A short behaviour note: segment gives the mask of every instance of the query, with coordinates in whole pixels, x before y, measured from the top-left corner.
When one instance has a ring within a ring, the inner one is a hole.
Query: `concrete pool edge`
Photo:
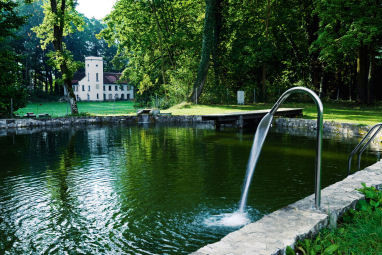
[[[355,189],[362,188],[362,182],[369,186],[378,186],[382,185],[382,160],[358,172],[357,172],[338,182],[322,190],[322,203],[320,211],[313,209],[314,201],[314,195],[309,196],[285,207],[261,218],[261,219],[227,235],[218,242],[204,246],[192,254],[195,255],[218,254],[251,254],[262,255],[285,254],[285,250],[287,246],[293,247],[296,241],[315,235],[320,230],[330,224],[335,224],[340,216],[350,208],[354,208],[357,202],[365,197]]]

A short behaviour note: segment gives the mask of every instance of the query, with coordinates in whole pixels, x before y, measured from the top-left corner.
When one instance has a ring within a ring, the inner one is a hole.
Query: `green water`
[[[44,131],[29,135],[12,135],[0,137],[0,254],[187,254],[209,243],[217,241],[235,228],[206,225],[206,220],[214,215],[231,212],[237,209],[254,131],[244,132],[233,130],[218,131],[210,128],[196,127],[164,127],[108,126],[56,131]],[[255,173],[248,200],[248,213],[253,221],[270,212],[313,193],[314,181],[314,137],[298,136],[271,132],[267,139]],[[326,186],[343,178],[346,174],[347,156],[358,140],[354,139],[344,141],[338,138],[323,140],[323,157],[322,184]],[[376,162],[379,152],[368,151],[363,157],[362,167]]]

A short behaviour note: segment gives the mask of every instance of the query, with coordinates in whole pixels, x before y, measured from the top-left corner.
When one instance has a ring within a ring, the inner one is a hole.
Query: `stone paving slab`
[[[354,207],[359,200],[365,197],[355,189],[362,188],[362,182],[369,186],[378,186],[382,185],[382,160],[375,164],[364,169],[349,176],[343,180],[332,185],[322,190],[322,197],[321,210],[314,209],[314,195],[309,196],[275,212],[265,216],[256,222],[246,225],[241,229],[231,233],[224,237],[220,241],[206,246],[193,253],[193,255],[220,254],[229,255],[242,255],[247,254],[262,255],[285,254],[285,250],[287,246],[293,247],[296,241],[308,237],[314,236],[321,229],[325,227],[329,224],[335,226],[337,219],[345,212],[349,209]]]

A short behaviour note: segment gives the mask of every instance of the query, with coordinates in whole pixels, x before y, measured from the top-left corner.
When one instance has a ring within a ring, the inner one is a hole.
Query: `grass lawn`
[[[360,106],[355,103],[343,102],[324,102],[324,120],[340,122],[354,123],[366,125],[371,125],[377,123],[382,122],[382,103],[372,106]],[[171,113],[174,115],[200,115],[235,112],[267,109],[271,108],[274,104],[266,104],[262,103],[249,105],[198,105],[183,103],[160,112]],[[124,101],[118,101],[116,102],[79,102],[78,105],[80,113],[87,113],[91,115],[105,116],[108,115],[124,115],[137,113],[134,107],[134,102]],[[17,111],[17,115],[23,115],[27,112],[33,112],[36,114],[47,113],[54,117],[59,117],[64,116],[71,112],[67,103],[45,102],[43,103],[30,103],[24,108]],[[312,103],[284,103],[281,107],[303,108],[304,118],[308,118],[312,119],[316,118],[316,106]]]
[[[382,122],[382,104],[380,103],[374,106],[360,106],[356,103],[342,102],[324,102],[324,120],[331,121],[371,125],[377,123]],[[199,105],[181,104],[161,112],[170,112],[174,115],[198,115],[246,111],[262,109],[270,109],[274,104],[266,104],[260,103],[253,105]],[[304,118],[315,119],[317,114],[315,105],[308,103],[284,103],[281,107],[298,108],[303,108]]]
[[[135,113],[134,102],[128,101],[119,101],[115,102],[78,102],[79,113],[88,113],[91,115],[103,116],[110,115],[125,115]],[[32,112],[36,114],[48,113],[53,117],[61,117],[70,114],[70,107],[68,103],[50,102],[44,102],[42,103],[32,103],[28,104],[25,108],[20,109],[15,113],[21,116],[28,112]]]

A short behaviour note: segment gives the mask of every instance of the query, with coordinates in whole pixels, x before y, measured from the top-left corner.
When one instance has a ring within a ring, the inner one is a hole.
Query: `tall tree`
[[[214,34],[218,35],[214,31],[216,28],[215,23],[216,25],[216,16],[215,16],[217,8],[217,0],[206,0],[205,17],[204,21],[203,36],[202,44],[200,61],[196,79],[194,84],[194,88],[190,98],[191,101],[196,101],[200,96],[203,90],[203,88],[206,82],[210,63],[211,54],[216,50],[212,49],[219,43],[214,41]]]
[[[64,85],[69,96],[69,100],[72,114],[78,114],[78,109],[75,95],[74,94],[72,86],[72,78],[79,65],[73,59],[73,57],[64,44],[64,37],[71,33],[73,33],[75,29],[81,30],[84,22],[75,9],[76,1],[74,0],[44,0],[43,8],[45,16],[42,24],[39,26],[33,29],[41,40],[42,48],[45,49],[49,43],[53,44],[54,51],[50,52],[49,55],[56,68],[61,72]]]
[[[370,76],[375,75],[372,65],[375,64],[375,58],[381,45],[382,27],[382,10],[380,1],[370,0],[356,1],[358,0],[319,0],[317,3],[317,12],[321,20],[319,34],[316,44],[321,48],[321,57],[330,65],[337,67],[346,59],[356,62],[356,69],[357,77],[356,82],[358,91],[357,96],[358,100],[362,103],[370,103],[371,99],[371,94],[370,81],[374,80]],[[371,72],[369,71],[371,66]]]
[[[15,2],[10,0],[2,0],[0,3],[0,73],[0,116],[5,116],[11,114],[11,108],[12,106],[14,111],[26,104],[26,91],[21,85],[20,56],[16,54],[11,42],[11,37],[14,37],[16,30],[25,22],[25,17],[18,16],[16,9],[19,5]],[[11,98],[13,102],[13,106],[11,102]]]
[[[143,103],[147,103],[158,95],[162,100],[163,104],[167,106],[187,99],[191,93],[194,74],[197,68],[197,57],[195,53],[199,50],[201,39],[199,35],[202,28],[203,0],[176,0],[172,1],[156,0],[144,0],[140,1],[130,0],[119,0],[111,13],[105,19],[107,26],[100,34],[109,44],[118,46],[118,51],[114,59],[125,65],[123,74],[130,82],[138,88],[137,99]]]

